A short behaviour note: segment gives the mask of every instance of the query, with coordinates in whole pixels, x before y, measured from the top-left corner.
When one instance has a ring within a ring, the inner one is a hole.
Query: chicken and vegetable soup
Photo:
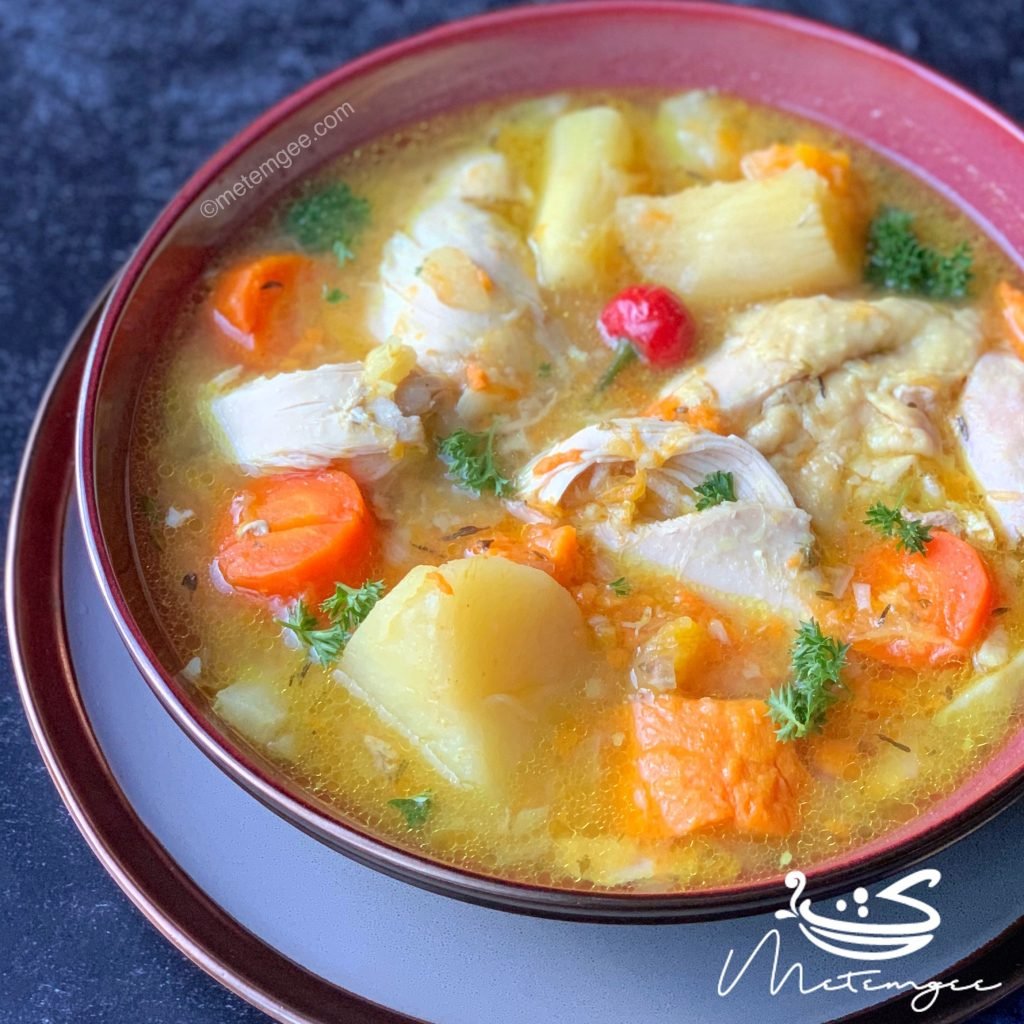
[[[234,733],[279,764],[304,788],[377,834],[452,864],[541,884],[671,891],[730,883],[812,865],[906,823],[980,767],[1016,723],[1024,662],[1024,293],[1010,261],[932,191],[862,147],[794,117],[711,92],[671,95],[561,95],[478,109],[430,122],[344,156],[282,200],[224,252],[184,311],[141,397],[131,468],[135,533],[150,593],[191,684]]]

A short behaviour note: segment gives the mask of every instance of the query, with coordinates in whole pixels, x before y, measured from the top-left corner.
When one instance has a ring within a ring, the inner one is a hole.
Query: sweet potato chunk
[[[715,825],[731,826],[742,832],[764,835],[785,835],[795,828],[798,818],[798,795],[806,773],[792,748],[777,741],[762,700],[687,699],[673,694],[640,697],[632,703],[633,733],[640,784],[636,791],[637,802],[645,805],[651,835],[680,836]]]

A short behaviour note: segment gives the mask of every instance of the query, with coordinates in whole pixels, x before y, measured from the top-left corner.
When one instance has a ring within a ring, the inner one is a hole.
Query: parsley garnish
[[[548,378],[552,375],[553,369],[553,365],[549,362],[544,362],[539,365],[538,370],[538,376],[542,378]]]
[[[734,487],[733,476],[731,472],[716,471],[705,476],[704,480],[693,489],[699,496],[696,505],[696,510],[701,511],[718,505],[724,502],[736,502]]]
[[[355,195],[346,184],[338,182],[305,194],[292,204],[285,217],[285,229],[306,251],[319,252],[333,249],[340,262],[344,262],[339,253],[346,253],[345,259],[352,258],[351,244],[369,219],[370,207],[366,200]]]
[[[414,796],[402,798],[395,798],[388,801],[388,805],[396,809],[403,815],[406,825],[410,828],[417,828],[422,826],[429,816],[432,804],[432,793],[425,792]]]
[[[864,523],[877,530],[885,536],[896,539],[897,549],[904,550],[917,554],[926,554],[925,544],[931,539],[931,528],[924,523],[906,518],[900,508],[889,508],[881,502],[876,502],[867,511]]]
[[[382,580],[365,582],[360,588],[353,588],[339,582],[335,584],[335,593],[321,604],[321,610],[335,623],[341,626],[350,635],[366,618],[384,593],[385,585]]]
[[[946,256],[922,244],[912,228],[913,215],[898,209],[889,208],[883,210],[870,225],[865,276],[868,283],[902,292],[916,293],[939,299],[963,298],[967,293],[972,276],[972,252],[968,243],[962,243]]]
[[[349,297],[337,287],[330,287],[324,283],[322,294],[325,301],[332,304],[337,303]]]
[[[608,587],[618,596],[627,596],[631,593],[632,587],[629,581],[624,577],[620,577],[608,583]]]
[[[363,622],[383,594],[385,587],[383,581],[366,581],[360,588],[352,588],[340,582],[335,584],[335,593],[320,605],[320,610],[330,618],[330,626],[322,627],[316,616],[300,598],[293,606],[287,620],[276,620],[294,633],[298,640],[311,650],[322,665],[328,665],[339,657],[359,624]]]
[[[299,641],[311,650],[322,665],[328,665],[339,657],[350,637],[349,633],[340,623],[332,623],[328,628],[321,628],[319,621],[301,598],[293,606],[287,619],[277,620],[279,624],[291,630]]]
[[[776,734],[780,740],[785,741],[802,738],[821,729],[828,711],[840,698],[840,691],[847,687],[839,680],[849,646],[823,634],[818,623],[812,620],[800,624],[791,651],[792,679],[777,690],[772,691],[767,700],[769,717],[777,724]]]
[[[462,486],[479,494],[488,491],[500,497],[513,493],[513,482],[499,470],[495,462],[494,445],[494,426],[484,433],[473,433],[461,428],[438,442],[438,452],[449,468],[449,475]]]

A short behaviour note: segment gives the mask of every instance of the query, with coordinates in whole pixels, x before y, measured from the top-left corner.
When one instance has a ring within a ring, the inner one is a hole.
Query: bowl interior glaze
[[[872,146],[951,198],[1017,261],[1024,252],[1024,134],[972,96],[919,65],[841,32],[779,14],[707,4],[611,2],[520,8],[446,26],[355,60],[281,102],[226,145],[181,189],[144,238],[115,287],[95,336],[79,409],[77,465],[79,494],[92,561],[125,642],[156,695],[182,728],[212,759],[256,797],[305,831],[366,864],[430,889],[496,907],[574,919],[633,921],[699,920],[751,912],[785,901],[782,877],[669,895],[573,891],[519,883],[457,869],[380,839],[306,791],[219,723],[177,674],[182,662],[170,646],[147,596],[133,544],[128,509],[127,457],[139,386],[174,320],[179,297],[187,294],[221,245],[280,192],[325,161],[402,127],[469,103],[573,88],[717,88],[817,120]],[[839,891],[920,859],[983,823],[1017,795],[1024,780],[1024,732],[1014,735],[980,772],[907,825],[806,872],[817,897]],[[346,102],[353,109],[345,121],[258,182],[204,215],[233,186]]]

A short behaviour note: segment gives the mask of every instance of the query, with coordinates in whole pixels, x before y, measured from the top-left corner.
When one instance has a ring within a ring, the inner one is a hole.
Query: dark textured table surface
[[[477,0],[318,0],[282,5],[245,0],[193,4],[148,0],[4,0],[0,5],[0,131],[4,151],[0,177],[0,499],[5,521],[19,454],[38,398],[70,330],[173,191],[211,151],[272,102],[356,54],[447,19],[497,5]],[[28,735],[4,647],[0,670],[0,1024],[203,1024],[266,1021],[265,1017],[219,987],[165,943],[132,907],[92,857],[60,803]],[[1021,0],[781,0],[763,5],[816,17],[903,50],[966,84],[1012,115],[1024,121],[1024,5]],[[988,1024],[1024,1021],[1024,996],[1017,995],[977,1019]]]

